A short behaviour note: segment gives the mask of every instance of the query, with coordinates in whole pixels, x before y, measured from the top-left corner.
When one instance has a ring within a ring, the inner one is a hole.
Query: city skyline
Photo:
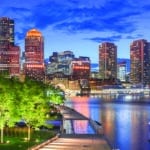
[[[117,47],[118,54],[118,58],[130,58],[130,45],[134,40],[139,39],[143,39],[150,40],[150,32],[148,29],[148,23],[150,20],[150,2],[137,1],[133,0],[129,0],[125,1],[117,0],[112,1],[108,0],[100,0],[96,1],[90,0],[87,1],[83,0],[61,0],[63,1],[55,0],[43,0],[42,2],[39,0],[32,2],[28,0],[21,2],[21,4],[19,0],[15,0],[11,2],[7,0],[1,2],[0,17],[8,17],[15,20],[15,40],[17,45],[21,47],[21,51],[24,52],[24,41],[27,31],[33,28],[37,29],[42,33],[44,37],[45,53],[45,58],[47,58],[55,51],[61,52],[59,51],[69,50],[73,51],[76,56],[85,56],[90,57],[92,63],[98,63],[98,49],[99,45],[103,42],[110,42],[114,43]]]

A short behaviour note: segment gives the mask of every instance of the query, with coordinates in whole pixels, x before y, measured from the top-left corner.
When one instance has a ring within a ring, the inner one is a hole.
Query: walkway
[[[60,111],[63,116],[64,128],[63,126],[62,132],[59,137],[54,140],[51,140],[43,145],[38,147],[32,148],[32,150],[78,150],[110,150],[110,148],[108,144],[103,135],[98,133],[98,132],[91,134],[85,133],[87,134],[75,134],[71,123],[70,125],[70,129],[66,128],[66,124],[65,121],[70,120],[75,121],[73,120],[88,121],[91,126],[96,130],[99,129],[95,126],[100,126],[94,122],[96,124],[93,124],[93,122],[81,114],[77,112],[70,108],[62,106],[61,108],[60,106]],[[64,130],[65,127],[65,132],[63,132]]]

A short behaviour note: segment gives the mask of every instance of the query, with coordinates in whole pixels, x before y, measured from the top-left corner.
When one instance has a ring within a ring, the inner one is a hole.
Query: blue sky
[[[146,39],[150,42],[150,1],[134,0],[68,0],[22,0],[4,0],[0,2],[0,17],[7,17],[11,18],[15,20],[15,31],[16,39],[15,37],[16,44],[20,46],[22,51],[24,51],[24,39],[27,31],[32,28],[36,28],[41,31],[44,37],[45,41],[45,58],[47,58],[51,55],[53,51],[57,51],[72,50],[76,56],[86,56],[90,57],[93,63],[98,63],[98,48],[101,43],[106,41],[115,43],[118,48],[118,58],[128,58],[131,56],[129,54],[130,44],[133,40],[140,39]]]

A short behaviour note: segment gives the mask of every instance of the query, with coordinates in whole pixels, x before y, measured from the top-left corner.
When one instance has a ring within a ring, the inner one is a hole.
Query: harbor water
[[[68,98],[65,105],[66,105],[72,108],[81,113],[87,117],[100,123],[102,123],[104,135],[113,149],[120,150],[150,150],[150,123],[150,98],[148,97],[144,98],[138,95],[122,95],[124,96],[119,95],[115,96],[105,95],[106,96],[96,97],[81,97],[79,96]],[[79,121],[75,123],[78,124],[76,131],[80,132],[78,128],[80,127],[85,129],[83,130],[89,131],[88,128],[89,128],[87,123]],[[76,125],[73,126],[76,127]]]

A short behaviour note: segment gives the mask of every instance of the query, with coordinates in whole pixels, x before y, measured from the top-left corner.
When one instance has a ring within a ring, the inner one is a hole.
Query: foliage
[[[15,115],[12,119],[12,115],[14,111],[14,106],[13,91],[10,85],[11,83],[9,79],[5,78],[0,78],[0,121],[1,137],[1,141],[0,141],[1,143],[5,142],[3,140],[3,129],[5,125],[12,126],[13,126],[13,125],[16,120],[14,119],[16,119]]]
[[[15,125],[16,122],[21,121],[21,120],[25,122],[29,130],[28,134],[28,138],[30,141],[30,129],[31,127],[35,129],[46,124],[47,114],[49,114],[50,109],[49,104],[51,102],[55,104],[59,104],[63,103],[64,99],[63,95],[61,93],[60,89],[56,89],[50,85],[47,85],[42,82],[38,81],[31,80],[27,78],[26,78],[24,82],[20,82],[17,78],[5,78],[1,76],[0,77],[0,119],[1,139],[1,143],[3,143],[3,128],[6,126],[10,127]]]
[[[52,86],[47,86],[47,97],[50,103],[53,104],[60,104],[64,103],[64,95],[62,90],[58,88],[50,87]]]

